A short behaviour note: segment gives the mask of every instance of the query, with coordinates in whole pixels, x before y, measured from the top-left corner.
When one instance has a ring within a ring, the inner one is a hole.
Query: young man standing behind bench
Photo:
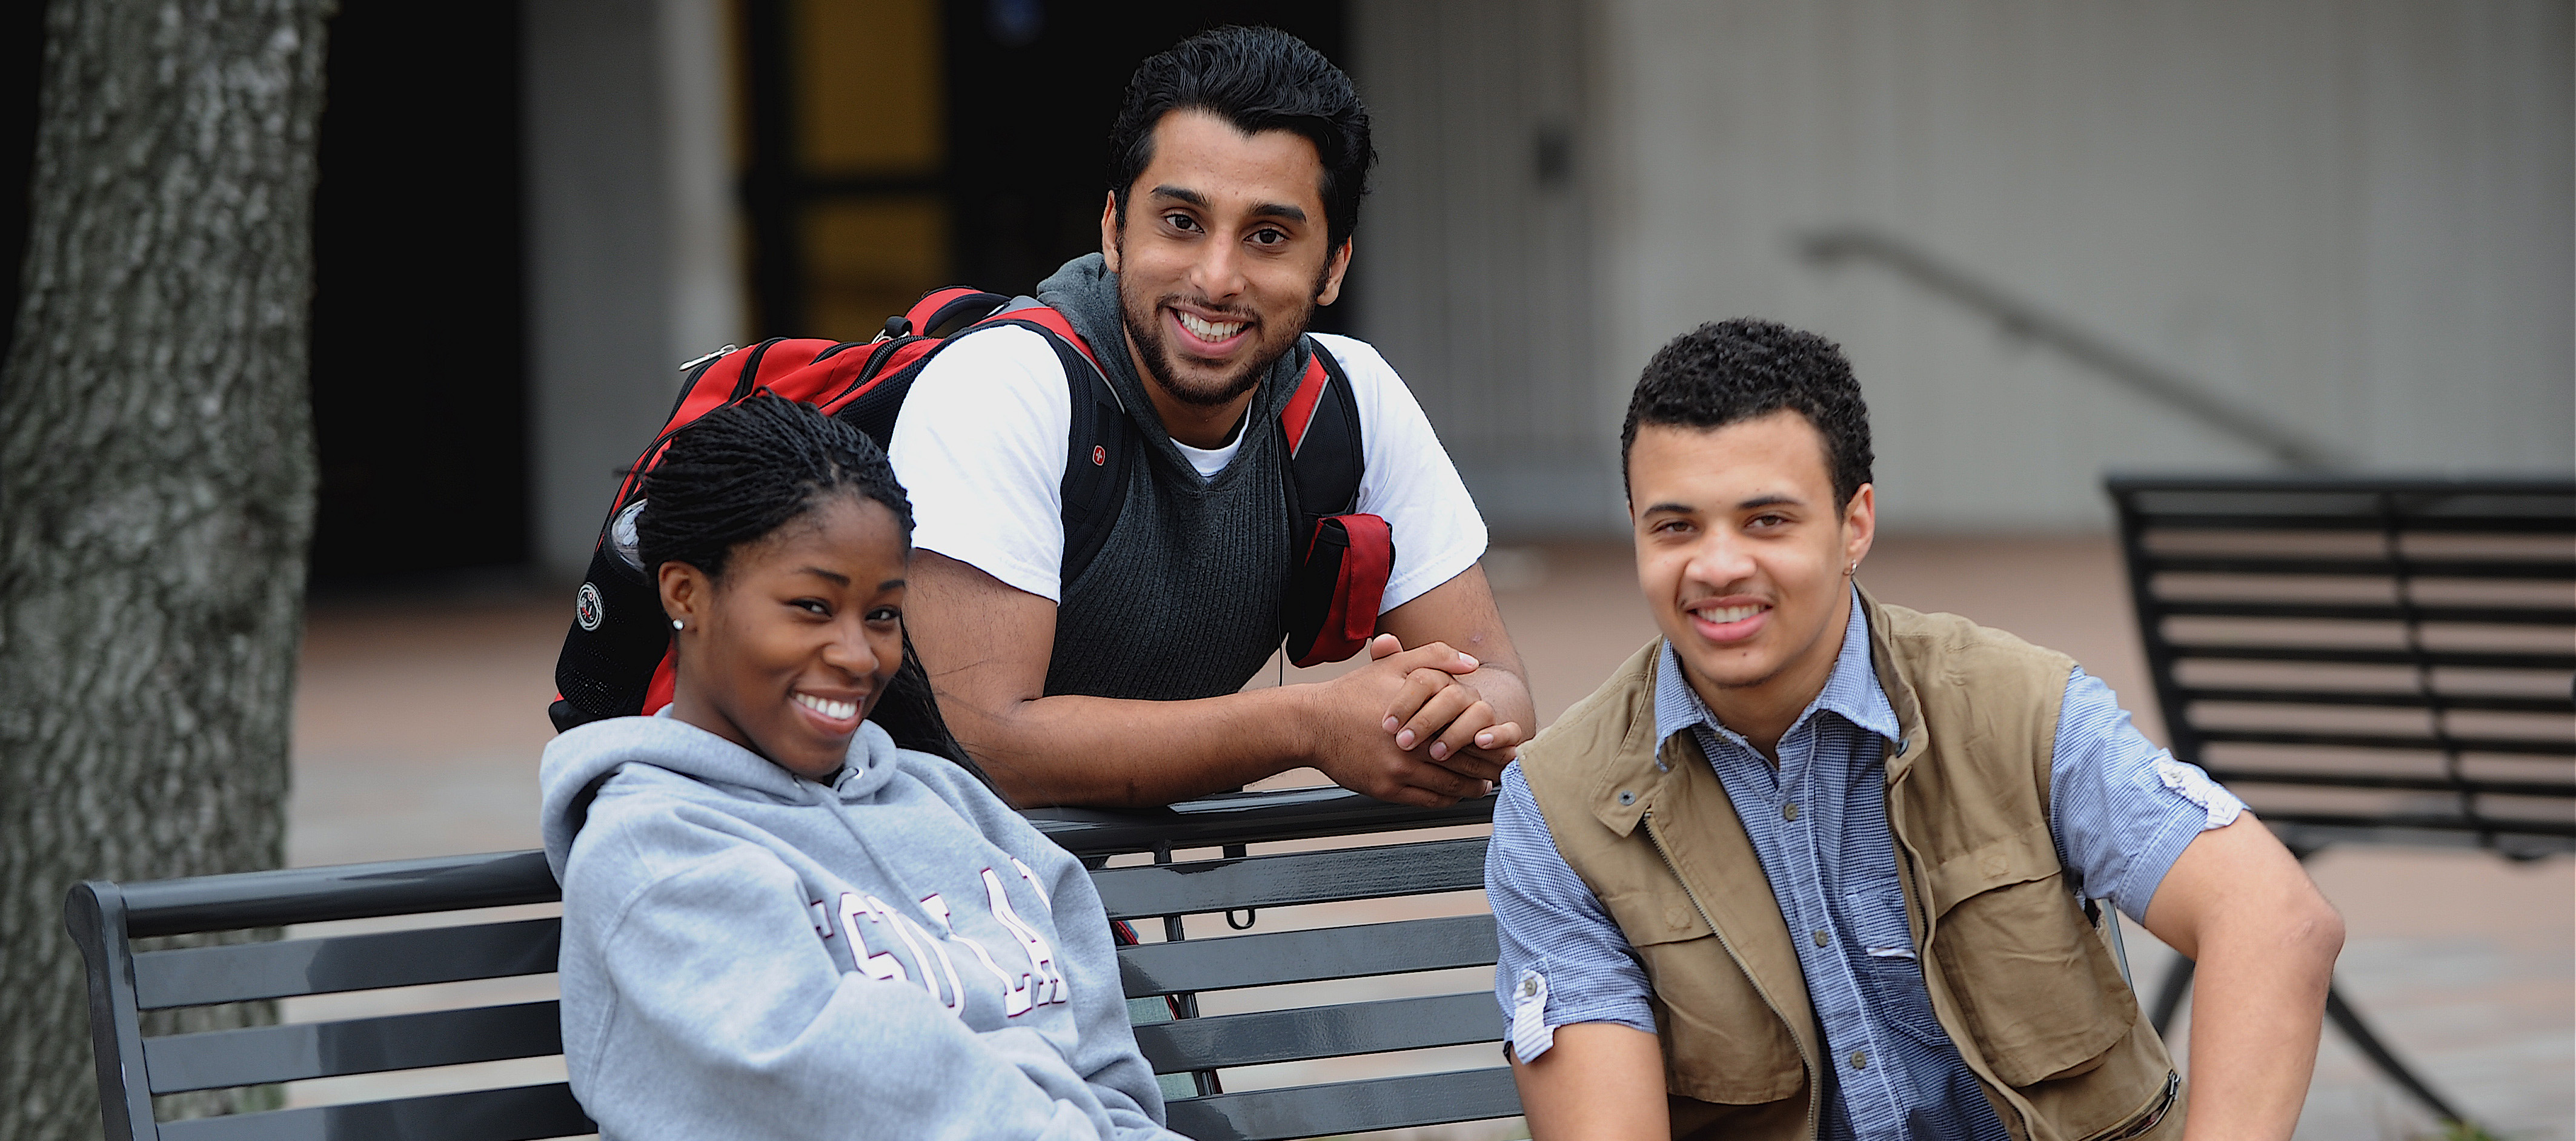
[[[1061,493],[1072,413],[1062,359],[1033,331],[1002,328],[960,339],[925,368],[902,411],[888,449],[920,516],[909,630],[955,735],[1016,804],[1169,804],[1311,764],[1342,786],[1390,801],[1433,806],[1483,794],[1534,722],[1528,690],[1479,565],[1486,528],[1420,407],[1376,350],[1352,338],[1304,335],[1317,308],[1338,298],[1371,161],[1369,118],[1346,75],[1306,44],[1276,29],[1228,27],[1204,33],[1143,62],[1113,127],[1099,253],[1072,260],[1036,289],[1090,345],[1143,444],[1114,526],[1085,571],[1066,582]],[[1239,691],[1277,647],[1294,534],[1283,485],[1290,446],[1279,423],[1314,345],[1331,354],[1352,382],[1364,458],[1355,511],[1384,518],[1394,538],[1388,577],[1366,666],[1325,683]]]
[[[2138,735],[2110,691],[2066,657],[1958,618],[1882,604],[1851,581],[1871,545],[1875,520],[1867,410],[1840,350],[1820,337],[1760,321],[1725,321],[1676,338],[1654,357],[1633,395],[1622,442],[1640,582],[1663,635],[1528,746],[1504,777],[1487,872],[1503,945],[1496,983],[1534,1138],[1821,1138],[1901,1141],[2288,1138],[2304,1101],[2341,924],[2287,851],[2230,794]],[[2175,1068],[2078,899],[2102,896],[2198,963],[2189,1121]]]

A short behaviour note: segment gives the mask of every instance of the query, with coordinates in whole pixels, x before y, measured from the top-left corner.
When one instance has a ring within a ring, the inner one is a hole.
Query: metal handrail
[[[2158,401],[2256,447],[2290,467],[2311,471],[2351,467],[2345,456],[2264,414],[2226,397],[2207,382],[2163,366],[2066,317],[2051,312],[1904,239],[1868,227],[1844,226],[1810,232],[1797,238],[1798,249],[1810,260],[1826,266],[1849,259],[1876,261],[1917,284],[1994,319],[2006,334],[2045,345],[2123,386]]]

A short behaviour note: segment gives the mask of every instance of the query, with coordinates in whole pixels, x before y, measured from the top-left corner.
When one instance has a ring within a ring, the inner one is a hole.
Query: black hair
[[[911,505],[883,450],[865,434],[807,404],[761,393],[704,415],[675,434],[661,460],[644,478],[645,505],[636,521],[638,554],[650,574],[667,562],[681,562],[721,581],[732,555],[841,495],[884,505],[893,515],[908,549],[913,528]],[[868,715],[901,747],[943,756],[965,767],[990,788],[992,781],[970,760],[947,727],[907,632],[903,640],[901,664]]]
[[[1375,154],[1371,146],[1369,116],[1348,76],[1303,40],[1275,28],[1227,26],[1200,33],[1143,62],[1131,78],[1109,137],[1107,179],[1122,226],[1131,189],[1153,158],[1155,126],[1172,110],[1205,110],[1223,118],[1247,135],[1269,130],[1290,130],[1313,143],[1323,167],[1321,186],[1330,249],[1339,249],[1352,234]]]
[[[1760,319],[1742,318],[1705,324],[1668,342],[1650,359],[1635,389],[1620,433],[1623,484],[1630,452],[1640,425],[1659,424],[1710,430],[1787,409],[1798,411],[1820,434],[1837,504],[1846,507],[1861,485],[1872,482],[1873,458],[1867,408],[1849,364],[1838,345],[1824,337]]]

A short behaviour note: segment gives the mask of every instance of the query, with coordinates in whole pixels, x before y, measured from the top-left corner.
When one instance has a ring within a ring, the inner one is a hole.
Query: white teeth
[[[1219,323],[1206,321],[1186,312],[1178,312],[1180,323],[1196,336],[1211,342],[1222,341],[1235,335],[1245,327],[1245,322],[1231,322]]]
[[[1693,613],[1705,620],[1714,623],[1722,624],[1743,620],[1761,612],[1765,608],[1759,605],[1741,605],[1729,607],[1710,607],[1693,609]]]
[[[848,719],[855,716],[858,708],[856,702],[826,699],[798,692],[794,697],[796,701],[831,719],[838,720]]]

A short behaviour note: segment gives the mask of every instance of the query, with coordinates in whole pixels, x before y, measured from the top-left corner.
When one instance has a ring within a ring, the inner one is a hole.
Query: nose
[[[825,664],[856,677],[869,677],[877,673],[881,664],[874,645],[868,636],[862,619],[855,616],[835,625],[833,638],[822,647],[822,658]]]
[[[1238,295],[1244,290],[1243,253],[1236,242],[1220,239],[1201,242],[1189,273],[1190,284],[1202,297],[1221,303]]]
[[[1754,568],[1749,549],[1740,536],[1728,528],[1713,527],[1693,547],[1685,574],[1690,581],[1715,590],[1751,577]]]

